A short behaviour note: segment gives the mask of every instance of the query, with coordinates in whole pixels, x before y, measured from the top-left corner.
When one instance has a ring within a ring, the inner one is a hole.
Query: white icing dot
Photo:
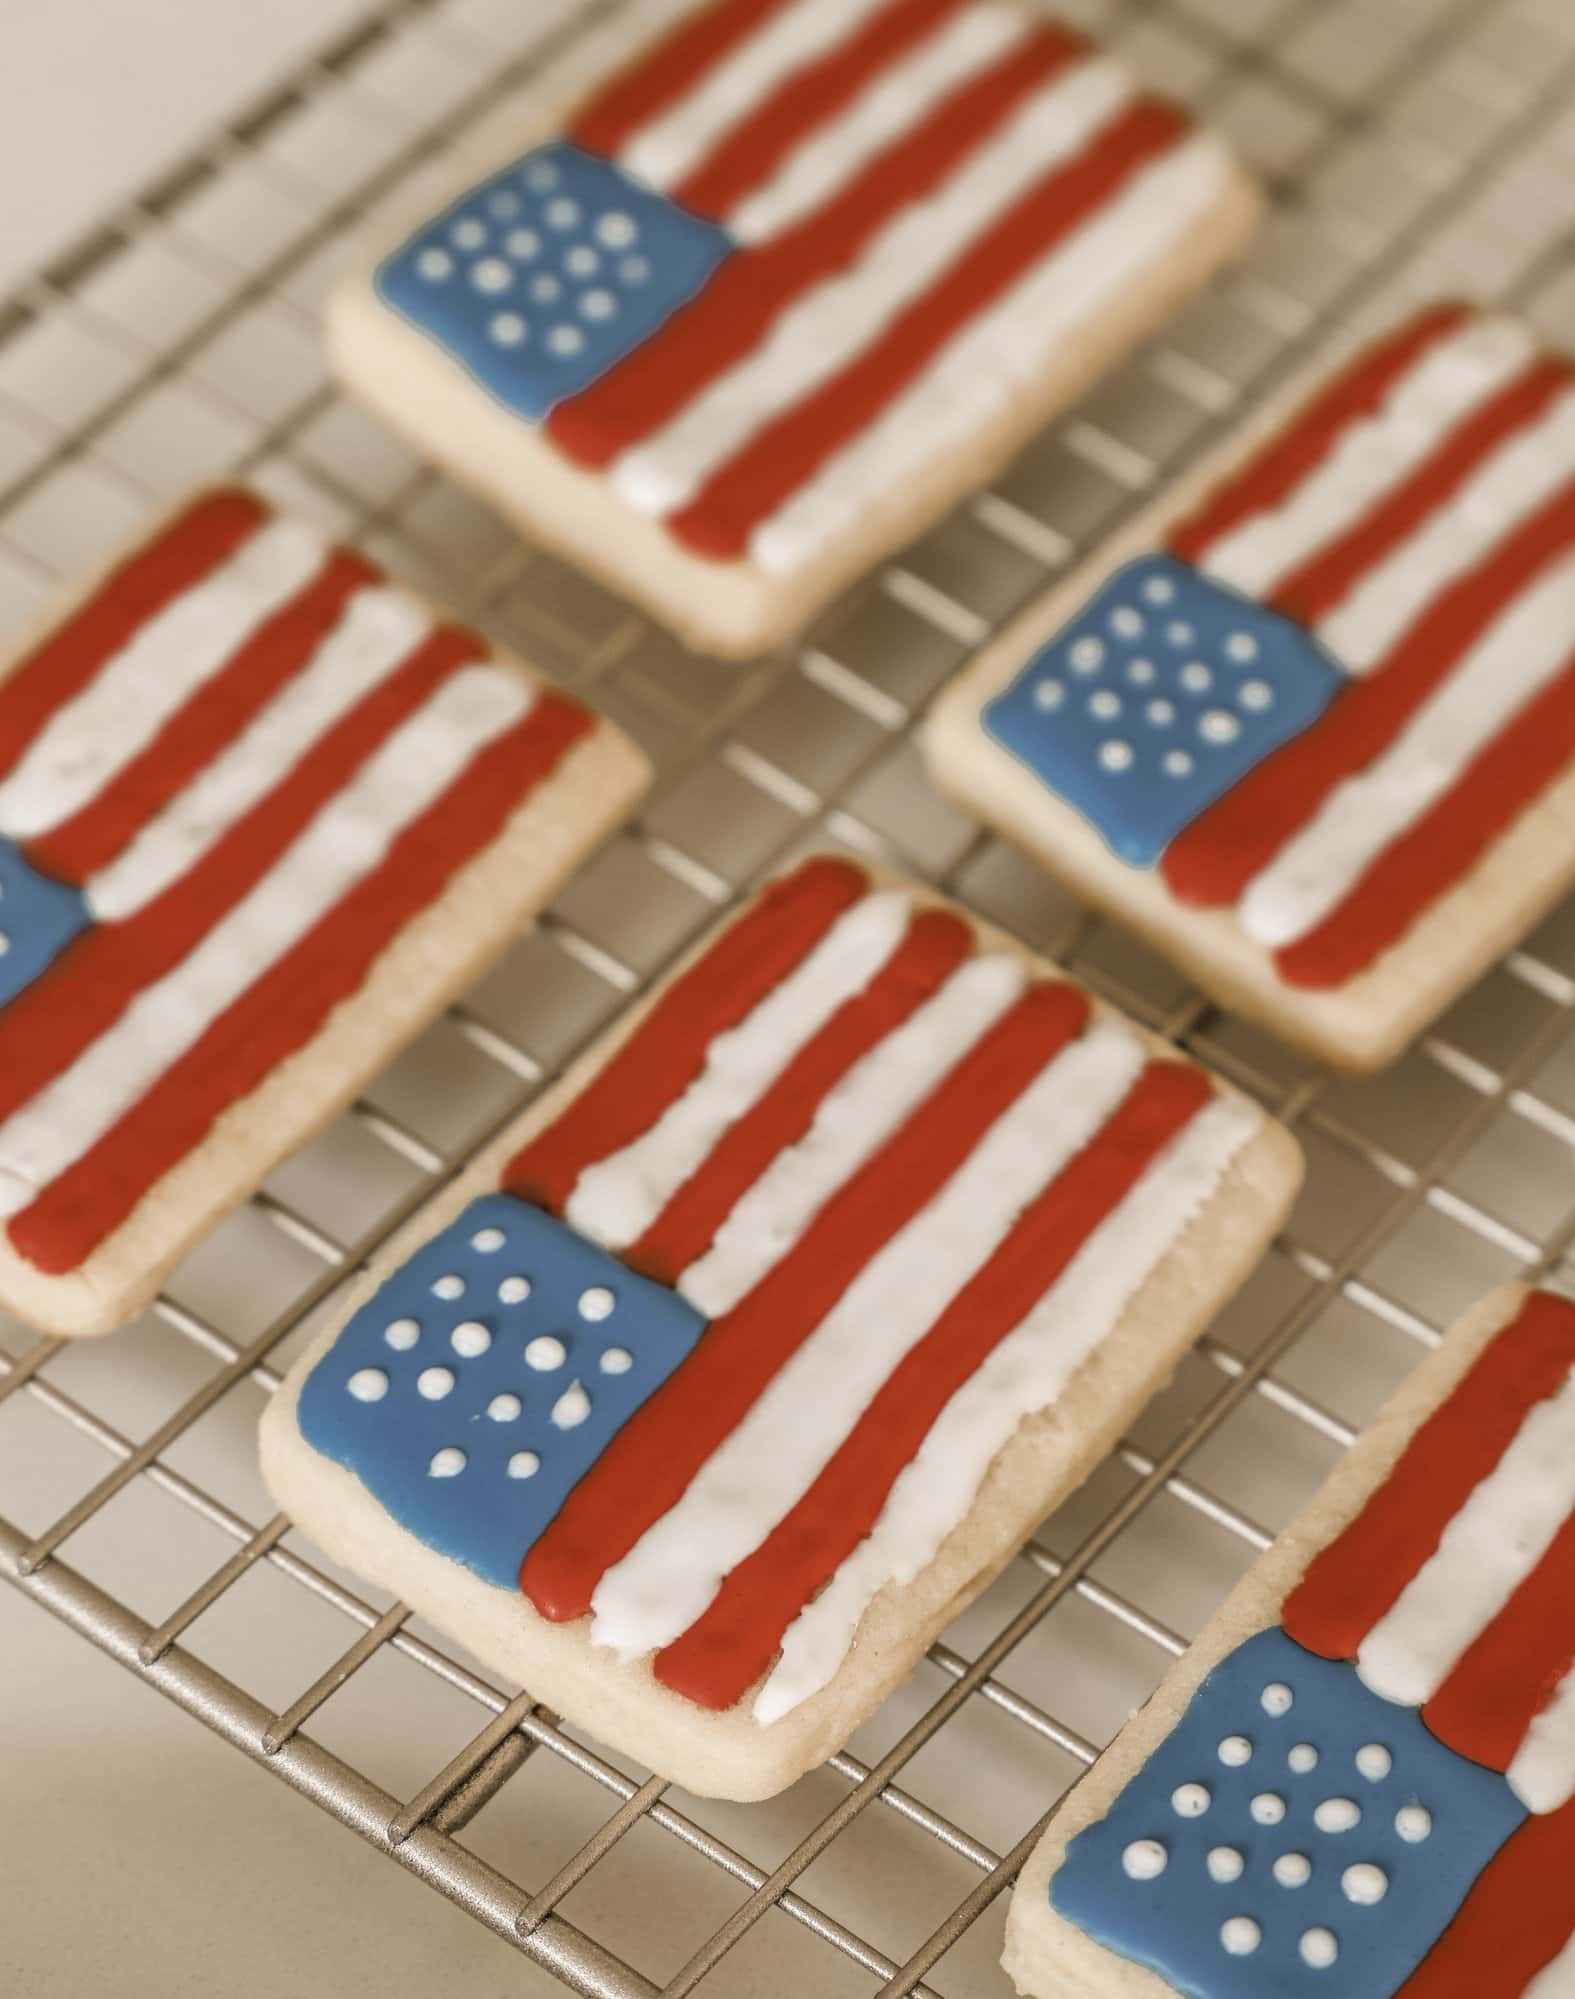
[[[561,281],[550,273],[544,273],[531,280],[530,291],[532,298],[540,302],[549,303],[558,299],[562,291]]]
[[[1145,1881],[1155,1879],[1164,1872],[1168,1862],[1167,1850],[1160,1842],[1150,1839],[1140,1839],[1129,1844],[1124,1850],[1122,1861],[1124,1871],[1132,1880]]]
[[[531,1477],[540,1469],[540,1458],[534,1451],[524,1450],[510,1456],[507,1467],[508,1476],[515,1479],[523,1479]]]
[[[1311,1862],[1307,1856],[1298,1852],[1290,1852],[1278,1856],[1273,1865],[1274,1878],[1284,1888],[1297,1888],[1306,1885],[1312,1874]]]
[[[1267,1826],[1276,1825],[1283,1821],[1286,1811],[1285,1800],[1276,1793],[1266,1792],[1255,1795],[1250,1804],[1251,1816],[1256,1823]]]
[[[1121,606],[1111,614],[1109,621],[1111,631],[1122,638],[1133,639],[1142,636],[1146,628],[1145,620],[1140,612],[1129,606]]]
[[[537,192],[548,192],[559,184],[559,171],[551,161],[540,160],[529,163],[524,171],[524,178],[528,187]]]
[[[1362,1906],[1372,1906],[1383,1900],[1388,1890],[1388,1878],[1383,1869],[1372,1863],[1358,1863],[1346,1868],[1341,1877],[1342,1892],[1352,1903]]]
[[[430,282],[439,282],[450,276],[454,268],[451,256],[442,248],[432,247],[421,252],[416,261],[416,269],[419,276]]]
[[[448,1301],[456,1300],[465,1294],[465,1282],[458,1274],[450,1273],[439,1277],[431,1286],[432,1293],[438,1298]]]
[[[395,1351],[408,1351],[416,1345],[419,1337],[419,1324],[415,1319],[406,1317],[390,1322],[384,1331],[384,1341]]]
[[[441,1449],[430,1459],[429,1472],[432,1477],[445,1478],[457,1476],[466,1468],[467,1460],[465,1452],[457,1447],[449,1446]]]
[[[537,232],[529,228],[517,228],[509,232],[505,239],[505,248],[511,256],[520,261],[528,261],[538,254],[541,240]]]
[[[1333,1932],[1323,1927],[1314,1927],[1305,1932],[1299,1942],[1300,1955],[1310,1967],[1319,1969],[1331,1967],[1337,1960],[1339,1953],[1338,1941]]]
[[[453,1348],[462,1358],[476,1358],[486,1353],[492,1344],[492,1335],[486,1326],[479,1321],[467,1320],[455,1327],[450,1337]]]
[[[573,229],[582,218],[579,203],[569,197],[557,197],[547,204],[544,213],[549,226],[559,230]]]
[[[1153,576],[1144,584],[1144,595],[1152,604],[1163,604],[1171,602],[1175,596],[1175,585],[1170,579],[1162,576]]]
[[[1178,620],[1170,623],[1166,628],[1166,637],[1174,646],[1189,646],[1196,636],[1194,627],[1186,621]]]
[[[584,1291],[578,1299],[578,1310],[581,1317],[593,1323],[608,1319],[615,1307],[615,1296],[611,1289],[604,1286],[593,1286]]]
[[[1399,1837],[1407,1843],[1416,1844],[1423,1842],[1430,1836],[1432,1825],[1431,1813],[1424,1807],[1412,1804],[1400,1808],[1395,1817],[1395,1829]]]
[[[452,241],[460,248],[469,250],[481,247],[487,241],[487,230],[479,220],[466,219],[455,223],[450,232]]]
[[[503,1280],[498,1286],[498,1295],[501,1302],[508,1304],[516,1304],[528,1299],[531,1293],[531,1285],[529,1280],[523,1276],[513,1275]]]
[[[496,343],[505,347],[514,347],[523,343],[528,333],[528,323],[522,315],[512,312],[502,312],[495,315],[490,323],[490,335]]]
[[[1352,1800],[1340,1796],[1322,1801],[1315,1809],[1314,1819],[1319,1829],[1327,1833],[1336,1834],[1351,1830],[1361,1821],[1360,1807]]]
[[[1233,1735],[1225,1738],[1219,1743],[1217,1752],[1220,1762],[1229,1767],[1241,1767],[1251,1760],[1253,1749],[1251,1742],[1245,1736]]]
[[[619,274],[627,284],[642,284],[650,277],[650,263],[643,255],[632,255],[622,259],[619,266]]]
[[[494,1396],[487,1405],[487,1414],[493,1421],[504,1422],[515,1420],[522,1412],[523,1404],[519,1396],[510,1392],[503,1392]]]
[[[499,1228],[489,1226],[477,1231],[471,1238],[471,1247],[479,1253],[490,1254],[500,1249],[506,1240],[505,1232]]]
[[[501,257],[488,257],[480,260],[473,268],[471,275],[473,285],[482,292],[493,294],[504,291],[512,284],[514,273],[509,263]]]
[[[596,235],[606,247],[614,249],[626,249],[637,240],[638,230],[633,218],[624,212],[614,210],[604,214],[596,224]]]
[[[387,1374],[382,1369],[367,1367],[358,1370],[349,1377],[347,1388],[352,1397],[363,1402],[374,1402],[380,1400],[387,1394],[389,1383]]]
[[[586,318],[598,322],[608,320],[617,313],[617,301],[615,295],[605,288],[595,288],[584,295],[579,309]]]
[[[1206,1858],[1207,1870],[1212,1880],[1221,1884],[1230,1884],[1241,1877],[1246,1861],[1239,1850],[1229,1846],[1216,1846],[1210,1850]]]
[[[602,1372],[609,1375],[621,1375],[627,1373],[633,1367],[633,1355],[627,1350],[619,1346],[606,1349],[600,1359],[599,1365]]]
[[[1234,716],[1223,710],[1211,710],[1204,714],[1200,723],[1200,732],[1207,741],[1217,744],[1226,744],[1236,739],[1240,735],[1241,725]]]
[[[1264,712],[1273,705],[1274,693],[1271,684],[1264,680],[1254,678],[1243,683],[1238,692],[1238,700],[1242,707],[1253,712]]]
[[[1104,644],[1096,637],[1086,636],[1074,642],[1069,652],[1070,663],[1075,671],[1082,673],[1090,673],[1098,670],[1105,658]]]
[[[562,1341],[550,1335],[542,1335],[533,1339],[527,1344],[524,1355],[527,1365],[538,1371],[551,1371],[563,1365],[568,1353]]]
[[[1099,761],[1104,768],[1113,772],[1124,771],[1131,767],[1135,756],[1130,745],[1119,739],[1111,739],[1100,746]]]
[[[447,1396],[455,1386],[455,1377],[451,1369],[435,1366],[424,1369],[417,1379],[417,1390],[424,1399],[439,1400]]]
[[[1287,1761],[1292,1771],[1297,1774],[1308,1774],[1317,1767],[1320,1759],[1319,1751],[1314,1745],[1307,1743],[1300,1743],[1293,1746],[1288,1753]]]
[[[1168,726],[1175,718],[1176,710],[1171,702],[1162,698],[1156,698],[1147,703],[1145,712],[1149,721],[1157,726]]]
[[[1361,1747],[1356,1754],[1356,1767],[1362,1776],[1372,1782],[1380,1782],[1390,1775],[1393,1765],[1393,1759],[1389,1750],[1381,1744],[1369,1743]]]
[[[489,199],[488,205],[490,212],[499,218],[507,220],[519,214],[521,205],[519,197],[510,190],[500,190],[492,195]]]
[[[1061,705],[1065,697],[1065,689],[1062,683],[1052,678],[1044,678],[1037,683],[1034,690],[1035,704],[1042,710],[1053,710]]]
[[[1221,1927],[1220,1935],[1222,1944],[1227,1953],[1236,1956],[1247,1956],[1255,1952],[1260,1946],[1262,1935],[1260,1926],[1253,1918],[1245,1916],[1236,1916],[1226,1920]]]
[[[1088,704],[1090,713],[1100,720],[1112,720],[1121,713],[1121,701],[1117,695],[1105,688],[1096,692],[1090,699]]]
[[[1129,680],[1136,685],[1147,685],[1152,683],[1155,677],[1155,668],[1152,661],[1145,657],[1139,657],[1130,661],[1126,669]]]
[[[1211,1803],[1211,1793],[1204,1785],[1196,1783],[1184,1783],[1172,1793],[1171,1804],[1178,1816],[1185,1818],[1201,1817],[1208,1809]]]
[[[1257,659],[1259,651],[1258,641],[1248,632],[1235,632],[1226,639],[1225,650],[1229,658],[1239,663],[1247,663]]]
[[[1179,676],[1181,683],[1189,692],[1200,693],[1208,691],[1213,686],[1213,676],[1206,664],[1200,661],[1190,661],[1182,669]]]
[[[1294,1702],[1294,1696],[1290,1687],[1284,1683],[1275,1682],[1266,1686],[1260,1697],[1260,1704],[1266,1713],[1274,1717],[1281,1717],[1289,1712]]]
[[[1163,762],[1163,768],[1168,775],[1179,778],[1189,775],[1193,769],[1193,760],[1189,753],[1181,750],[1173,750],[1166,753]]]
[[[556,1428],[569,1429],[579,1426],[587,1419],[591,1412],[590,1397],[577,1379],[560,1396],[555,1403],[551,1412],[551,1421]]]
[[[555,353],[562,355],[576,354],[584,348],[584,335],[575,327],[565,324],[560,324],[552,328],[548,336],[548,344]]]
[[[586,245],[576,245],[567,252],[564,259],[564,265],[571,275],[584,278],[593,275],[600,269],[600,258],[595,250]]]

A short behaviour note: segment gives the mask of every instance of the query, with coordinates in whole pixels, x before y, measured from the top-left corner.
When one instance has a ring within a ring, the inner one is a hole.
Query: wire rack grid
[[[322,291],[390,201],[445,188],[456,147],[620,33],[607,0],[392,0],[0,307],[0,615],[8,625],[190,482],[237,471],[346,536],[590,695],[648,746],[662,779],[636,826],[589,863],[541,923],[334,1126],[190,1257],[144,1320],[110,1342],[67,1345],[0,1323],[0,1574],[125,1666],[460,1905],[570,1990],[604,1999],[660,1994],[996,1995],[1004,1891],[1051,1807],[1446,1321],[1490,1283],[1523,1272],[1575,1284],[1575,903],[1554,914],[1384,1076],[1354,1083],[1315,1069],[1205,1001],[1127,935],[1082,911],[926,787],[909,733],[927,698],[1008,615],[1304,358],[1423,297],[1461,291],[1511,300],[1556,340],[1575,335],[1575,16],[1565,0],[1067,0],[1061,7],[1229,133],[1270,182],[1276,211],[1252,255],[984,491],[827,613],[803,642],[744,669],[691,656],[606,592],[526,546],[338,397],[314,339]],[[1299,1131],[1309,1182],[1284,1238],[1157,1404],[842,1755],[771,1805],[742,1808],[683,1797],[486,1675],[404,1609],[330,1566],[268,1508],[250,1449],[259,1404],[368,1255],[724,905],[795,849],[831,840],[939,882],[1258,1095]]]

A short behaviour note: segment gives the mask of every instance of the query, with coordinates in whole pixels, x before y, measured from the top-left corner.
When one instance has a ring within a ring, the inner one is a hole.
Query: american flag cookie
[[[935,777],[1089,900],[1145,934],[1222,1002],[1345,1068],[1386,1063],[1575,881],[1575,367],[1506,316],[1446,304],[1429,309],[1270,412],[993,644],[945,693],[925,738]]]
[[[775,880],[721,927],[423,1218],[291,1374],[263,1418],[263,1467],[279,1504],[335,1557],[398,1592],[483,1660],[601,1738],[701,1795],[769,1796],[839,1747],[1155,1392],[1270,1239],[1301,1175],[1296,1145],[1256,1107],[951,905],[840,858],[819,856]]]
[[[1020,1879],[1009,1914],[1006,1964],[1022,1993],[1062,1999],[1566,1999],[1575,1988],[1575,1311],[1568,1298],[1515,1286],[1492,1295],[1446,1336],[1294,1523],[1251,1569],[1216,1618],[1056,1814]]]
[[[418,214],[331,302],[329,344],[349,389],[537,538],[598,574],[706,650],[744,656],[777,642],[874,561],[926,527],[1157,323],[1238,246],[1257,216],[1258,197],[1223,145],[1029,0],[662,0],[620,16],[616,62],[550,107],[440,212]]]
[[[595,842],[631,810],[648,781],[643,755],[597,716],[388,581],[374,565],[239,488],[200,494],[50,616],[0,670],[0,1301],[25,1319],[65,1335],[105,1332],[142,1307],[186,1247],[322,1124],[512,936]]]

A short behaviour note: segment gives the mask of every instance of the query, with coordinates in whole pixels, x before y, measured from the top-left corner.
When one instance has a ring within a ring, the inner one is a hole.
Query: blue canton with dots
[[[524,1556],[620,1429],[693,1349],[708,1321],[673,1290],[635,1274],[557,1219],[509,1194],[481,1197],[405,1264],[349,1322],[302,1387],[298,1421],[305,1441],[356,1474],[403,1528],[493,1583],[514,1588]]]
[[[1075,1836],[1049,1890],[1053,1908],[1117,1954],[1150,1967],[1192,1999],[1393,1999],[1451,1921],[1483,1869],[1528,1815],[1501,1775],[1461,1758],[1431,1735],[1415,1710],[1390,1705],[1365,1687],[1351,1665],[1316,1657],[1275,1627],[1252,1638],[1209,1674],[1180,1723],[1099,1822]]]
[[[7,1004],[43,973],[76,937],[91,926],[92,919],[81,891],[44,875],[34,868],[14,842],[0,838],[0,1008]]]
[[[444,348],[509,409],[536,421],[601,377],[647,340],[676,310],[699,292],[734,247],[726,231],[631,180],[613,164],[562,140],[537,149],[470,191],[380,265],[375,284],[384,300]]]
[[[984,726],[1000,743],[1093,824],[1113,851],[1133,865],[1152,866],[1172,840],[1271,752],[1316,722],[1345,681],[1333,657],[1299,625],[1211,581],[1174,557],[1156,553],[1121,568],[1078,616],[1039,651],[1017,678],[984,709]]]

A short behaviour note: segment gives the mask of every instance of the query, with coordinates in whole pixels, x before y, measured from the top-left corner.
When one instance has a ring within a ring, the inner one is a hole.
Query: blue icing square
[[[302,1387],[298,1424],[308,1444],[354,1472],[404,1528],[493,1583],[516,1588],[523,1557],[615,1435],[692,1350],[708,1322],[677,1293],[630,1270],[551,1215],[501,1192],[480,1199],[420,1250],[354,1315]]]
[[[1346,679],[1335,660],[1304,627],[1206,578],[1173,556],[1154,553],[1120,569],[1081,613],[1036,654],[1012,683],[983,709],[986,730],[1089,821],[1122,860],[1150,867],[1173,839],[1274,750],[1315,723]]]
[[[15,843],[0,837],[0,1006],[7,1004],[50,967],[66,946],[93,923],[81,890],[38,872]]]
[[[442,346],[509,409],[536,421],[610,371],[701,290],[734,247],[726,231],[636,182],[613,164],[561,140],[538,148],[471,190],[424,227],[380,266],[375,283],[383,299]]]
[[[1112,1950],[1155,1970],[1193,1999],[1393,1999],[1449,1923],[1482,1870],[1528,1815],[1501,1775],[1460,1757],[1430,1734],[1415,1710],[1390,1704],[1366,1688],[1351,1665],[1313,1656],[1276,1627],[1251,1638],[1207,1677],[1178,1726],[1116,1800],[1107,1818],[1075,1836],[1049,1890],[1053,1908]]]

